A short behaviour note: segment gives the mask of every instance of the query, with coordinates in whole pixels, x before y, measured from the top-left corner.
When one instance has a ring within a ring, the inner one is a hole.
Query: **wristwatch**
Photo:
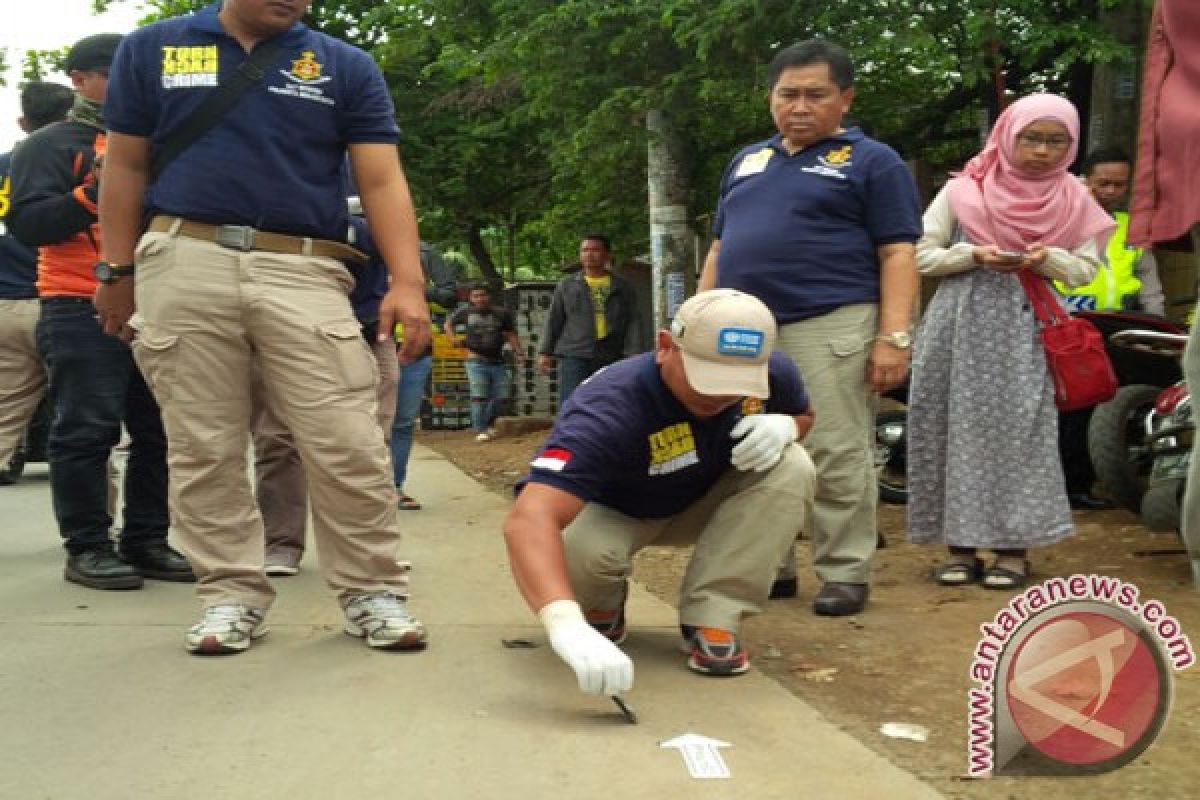
[[[94,266],[94,273],[99,282],[106,285],[110,285],[116,282],[117,279],[124,277],[132,277],[135,273],[135,266],[131,264],[129,265],[115,265],[105,261],[99,261]]]
[[[881,334],[876,337],[877,341],[882,341],[899,349],[907,349],[911,348],[913,341],[912,335],[906,331],[896,331],[885,334]]]

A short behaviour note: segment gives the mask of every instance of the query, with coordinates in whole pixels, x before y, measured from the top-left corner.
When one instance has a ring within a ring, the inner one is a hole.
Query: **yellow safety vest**
[[[1109,240],[1105,256],[1106,264],[1101,266],[1093,280],[1085,286],[1070,288],[1060,281],[1054,283],[1072,310],[1118,310],[1125,307],[1125,299],[1138,293],[1142,283],[1134,274],[1136,265],[1143,254],[1143,249],[1130,247],[1125,243],[1130,218],[1127,212],[1114,212],[1117,227]]]

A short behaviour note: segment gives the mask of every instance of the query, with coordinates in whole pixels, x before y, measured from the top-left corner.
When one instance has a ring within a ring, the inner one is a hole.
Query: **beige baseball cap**
[[[776,325],[772,313],[761,301],[751,295],[732,289],[716,289],[699,293],[686,301],[679,309],[671,324],[671,334],[682,353],[685,375],[693,389],[705,395],[768,397],[768,360],[776,341]]]

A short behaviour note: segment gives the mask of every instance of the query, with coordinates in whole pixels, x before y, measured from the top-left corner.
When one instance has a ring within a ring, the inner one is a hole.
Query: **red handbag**
[[[1061,305],[1047,281],[1026,270],[1018,271],[1018,277],[1031,301],[1034,313],[1040,324],[1040,335],[1045,352],[1047,366],[1054,383],[1056,405],[1060,411],[1071,411],[1091,407],[1111,399],[1117,391],[1118,381],[1106,351],[1102,335],[1090,321],[1072,316]]]

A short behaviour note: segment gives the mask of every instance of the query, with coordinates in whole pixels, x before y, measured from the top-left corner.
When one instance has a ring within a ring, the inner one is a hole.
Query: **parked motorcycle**
[[[1191,456],[1194,426],[1190,393],[1183,380],[1164,388],[1142,386],[1124,387],[1129,396],[1114,398],[1109,408],[1101,407],[1093,417],[1089,438],[1094,461],[1104,461],[1104,474],[1097,463],[1097,473],[1111,493],[1127,508],[1139,513],[1144,526],[1154,532],[1176,532],[1179,528],[1181,503]],[[1166,358],[1177,364],[1189,339],[1185,333],[1137,330],[1115,333],[1110,339],[1112,344],[1143,358]]]
[[[1097,407],[1089,428],[1089,450],[1098,479],[1121,506],[1137,512],[1149,483],[1150,464],[1141,457],[1145,442],[1144,422],[1161,390],[1174,384],[1182,378],[1178,358],[1173,354],[1131,350],[1112,341],[1113,336],[1123,331],[1134,330],[1186,335],[1186,328],[1163,317],[1135,311],[1083,311],[1075,314],[1092,322],[1106,339],[1106,347],[1120,386],[1114,399]],[[875,464],[880,501],[892,504],[906,504],[908,500],[906,471],[907,429],[907,389],[907,384],[883,396],[895,401],[875,416]]]

